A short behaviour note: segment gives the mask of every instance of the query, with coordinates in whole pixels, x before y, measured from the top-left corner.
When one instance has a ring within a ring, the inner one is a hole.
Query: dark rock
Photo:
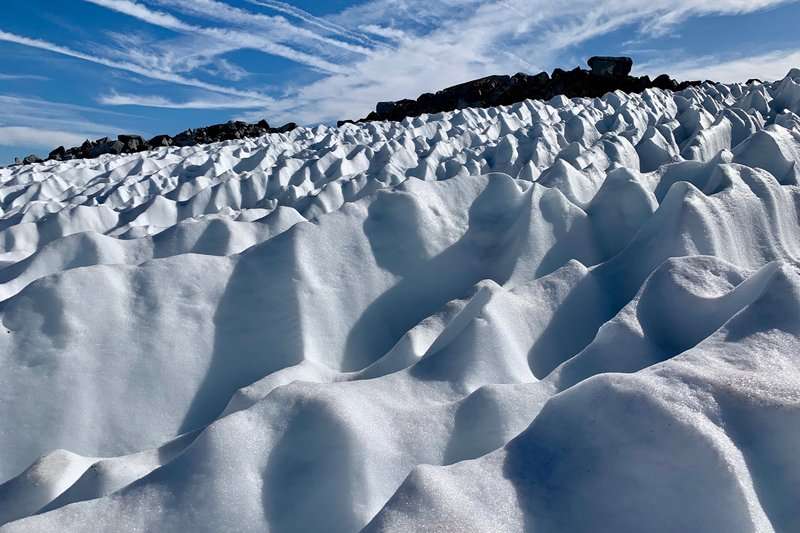
[[[118,135],[117,140],[124,144],[124,151],[127,153],[133,153],[141,151],[147,149],[147,144],[141,136],[137,135]]]
[[[556,67],[550,76],[544,72],[534,75],[519,73],[512,76],[490,76],[453,86],[434,93],[424,93],[416,100],[401,100],[394,102],[380,102],[372,112],[358,122],[383,120],[400,121],[404,118],[470,107],[489,107],[512,104],[528,99],[548,100],[554,96],[562,94],[568,97],[601,97],[606,93],[619,90],[638,94],[651,86],[667,90],[681,90],[700,83],[695,81],[679,83],[663,74],[652,81],[648,76],[634,77],[629,75],[633,61],[627,57],[594,57],[589,60],[592,71],[577,68],[567,71]],[[349,121],[339,121],[343,124]]]
[[[151,148],[163,147],[173,146],[173,140],[171,136],[167,135],[157,135],[146,142]]]
[[[89,140],[87,138],[81,146],[78,152],[80,156],[85,157],[89,157],[89,154],[93,146],[93,143]]]
[[[62,146],[60,146],[55,149],[49,153],[47,159],[54,160],[62,160],[66,154],[66,149]]]
[[[378,102],[376,106],[376,113],[382,115],[386,115],[392,112],[395,107],[395,102],[387,101],[389,102]]]
[[[188,129],[176,135],[173,139],[173,145],[181,147],[197,144],[197,137],[193,129]]]
[[[289,122],[278,128],[273,129],[272,132],[277,133],[285,133],[293,130],[297,128],[297,124],[293,122]]]
[[[343,120],[337,122],[338,126],[355,122],[378,121],[401,121],[408,117],[437,113],[470,107],[488,107],[513,104],[528,99],[548,100],[557,95],[592,98],[617,90],[633,93],[639,93],[651,87],[667,90],[679,91],[702,83],[698,81],[677,82],[663,74],[652,80],[647,76],[631,77],[632,60],[627,57],[592,57],[588,62],[592,71],[577,68],[568,71],[556,68],[550,76],[544,72],[533,75],[518,73],[512,76],[504,75],[489,76],[449,87],[434,93],[423,93],[417,100],[406,99],[390,102],[379,102],[375,110],[359,121]],[[184,131],[174,136],[158,135],[147,141],[137,135],[119,135],[115,142],[104,137],[95,141],[86,140],[81,146],[65,150],[62,146],[51,152],[48,158],[62,160],[95,157],[104,154],[132,153],[165,146],[186,146],[261,136],[271,133],[285,133],[297,128],[293,121],[274,129],[263,119],[254,124],[241,121],[232,121]]]
[[[113,154],[117,155],[123,153],[126,144],[118,140],[101,142],[98,140],[89,151],[89,156],[92,158],[107,154]]]
[[[22,159],[22,164],[28,164],[39,163],[43,162],[43,160],[34,154],[31,154]]]
[[[633,64],[632,58],[623,56],[618,57],[606,56],[593,56],[587,62],[591,70],[592,74],[600,76],[623,77],[630,75]]]
[[[660,89],[669,90],[676,90],[678,85],[677,83],[666,74],[662,74],[653,79],[652,86]]]

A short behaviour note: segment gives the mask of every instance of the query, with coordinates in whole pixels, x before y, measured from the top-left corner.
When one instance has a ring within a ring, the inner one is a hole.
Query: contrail
[[[365,44],[376,46],[386,47],[386,44],[371,39],[362,33],[355,32],[349,29],[326,20],[294,6],[275,0],[247,0],[249,3],[277,11],[297,18],[307,23],[336,34],[354,39]]]
[[[263,101],[265,105],[273,103],[273,99],[253,91],[242,91],[182,76],[172,73],[148,68],[128,62],[113,60],[84,53],[43,40],[22,36],[0,30],[0,40],[39,49],[101,65],[109,68],[127,71],[149,78],[172,83],[199,88],[218,93],[245,98],[250,98]]]

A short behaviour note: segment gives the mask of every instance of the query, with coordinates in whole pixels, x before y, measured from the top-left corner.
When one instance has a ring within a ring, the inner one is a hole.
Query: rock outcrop
[[[633,65],[633,60],[629,57],[592,56],[587,62],[590,68],[592,74],[600,76],[625,77],[629,75]]]
[[[135,153],[167,146],[189,146],[250,137],[257,137],[270,133],[280,133],[290,131],[296,127],[296,123],[289,123],[277,128],[272,128],[266,120],[262,120],[254,124],[241,121],[231,121],[200,128],[186,130],[174,136],[164,135],[158,135],[148,140],[138,135],[130,135],[126,134],[118,135],[116,139],[105,137],[92,141],[87,139],[82,145],[67,149],[61,145],[50,152],[45,160],[55,160],[62,161],[76,159],[95,158],[105,154],[118,154]],[[42,162],[41,158],[32,154],[21,160],[17,159],[16,164],[28,164]]]
[[[653,79],[648,76],[630,77],[633,61],[628,57],[595,56],[587,60],[591,70],[577,68],[567,71],[557,68],[550,74],[543,72],[533,75],[518,73],[514,75],[494,75],[452,86],[437,92],[421,94],[416,100],[409,99],[379,102],[373,112],[358,121],[344,120],[337,122],[339,126],[352,122],[385,121],[400,121],[405,118],[472,107],[489,107],[512,104],[528,99],[548,100],[558,95],[572,97],[600,97],[609,92],[619,90],[629,93],[639,93],[650,87],[675,91],[694,85],[700,85],[699,81],[677,82],[664,73]],[[68,149],[61,146],[50,152],[46,160],[66,160],[82,158],[95,158],[105,154],[134,153],[166,146],[189,146],[290,131],[297,126],[291,122],[277,128],[271,128],[265,119],[254,124],[238,121],[231,121],[206,127],[186,130],[174,136],[158,135],[148,140],[136,135],[119,135],[115,140],[105,137],[94,141],[86,140],[81,146]],[[16,158],[16,164],[29,164],[43,161],[38,156],[30,155],[21,160]]]
[[[648,88],[657,88],[676,91],[701,82],[694,81],[679,83],[664,73],[652,80],[649,76],[634,77],[629,75],[634,61],[628,57],[616,57],[594,56],[587,61],[592,70],[578,68],[568,71],[556,68],[551,75],[544,72],[533,75],[518,73],[512,76],[504,75],[487,77],[467,82],[432,93],[425,93],[415,100],[405,99],[394,102],[379,102],[374,112],[357,122],[389,120],[396,121],[409,117],[473,107],[491,107],[499,105],[508,105],[528,99],[548,100],[557,95],[569,97],[600,97],[609,92],[619,90],[630,93],[639,93]],[[339,125],[354,121],[340,121]]]

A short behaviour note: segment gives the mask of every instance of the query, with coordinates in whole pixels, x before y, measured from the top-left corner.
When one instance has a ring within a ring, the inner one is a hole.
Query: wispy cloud
[[[266,37],[270,39],[297,47],[305,48],[310,47],[317,53],[332,57],[342,51],[360,54],[368,54],[373,46],[381,44],[359,34],[312,16],[297,8],[290,7],[296,12],[302,14],[300,20],[319,29],[323,29],[323,33],[291,23],[282,16],[271,16],[239,8],[217,0],[196,0],[189,2],[178,0],[147,0],[160,6],[173,8],[183,13],[229,25],[236,25],[240,31],[251,33],[256,29],[260,38]],[[330,34],[342,37],[349,40],[333,38]],[[249,2],[254,5],[266,5],[259,2]],[[362,44],[354,44],[351,40],[357,41]]]
[[[50,79],[50,78],[41,75],[23,74],[8,74],[0,73],[0,80],[7,81],[23,80],[46,81]]]
[[[98,97],[98,103],[105,105],[112,105],[117,106],[128,105],[161,108],[180,109],[250,109],[263,108],[263,102],[259,100],[251,100],[232,97],[219,97],[199,98],[182,101],[173,100],[157,95],[141,95],[112,92],[112,93]]]
[[[87,138],[87,134],[76,133],[68,131],[52,130],[31,127],[19,126],[0,126],[0,146],[21,147],[33,147],[50,149],[58,145],[69,146],[81,144]]]
[[[89,107],[50,101],[38,98],[32,98],[0,94],[0,109],[4,109],[0,119],[0,126],[29,126],[38,128],[106,134],[117,129],[112,122],[122,119],[139,118],[134,115],[106,110],[99,110]],[[92,115],[100,115],[102,122],[85,118]],[[112,123],[107,123],[104,119],[108,119]]]
[[[39,49],[101,65],[109,68],[127,71],[136,74],[153,79],[202,89],[223,94],[261,100],[267,105],[272,104],[272,99],[256,92],[240,90],[186,77],[173,73],[145,67],[137,64],[118,61],[81,52],[43,40],[22,36],[0,30],[0,40]]]
[[[380,42],[373,40],[363,33],[351,30],[344,26],[314,15],[293,5],[278,1],[272,0],[246,0],[251,4],[271,9],[298,19],[306,23],[333,34],[359,41],[367,45],[378,46],[383,46]]]
[[[341,66],[316,56],[279,43],[256,33],[239,31],[234,29],[198,26],[180,20],[169,14],[152,10],[131,0],[83,0],[85,1],[138,19],[161,28],[192,35],[201,35],[233,46],[239,49],[252,49],[291,60],[326,72],[335,73],[344,71]]]
[[[714,2],[697,2],[693,0],[610,0],[599,4],[593,0],[569,0],[562,2],[543,0],[510,0],[489,2],[477,0],[443,0],[437,3],[426,0],[374,0],[350,8],[331,19],[338,24],[369,30],[392,37],[392,51],[377,51],[353,62],[346,73],[330,75],[298,88],[292,94],[266,109],[283,119],[294,117],[300,122],[331,121],[337,118],[363,116],[380,100],[416,97],[422,93],[485,75],[520,70],[532,71],[548,69],[563,61],[575,47],[589,40],[625,27],[640,28],[641,32],[663,32],[689,17],[713,14],[735,14],[755,11],[785,4],[786,0],[721,0]]]
[[[623,28],[635,39],[627,44],[646,47],[654,35],[664,35],[689,18],[703,15],[748,13],[785,4],[792,0],[717,0],[709,3],[692,0],[607,0],[600,5],[594,0],[437,0],[372,0],[359,3],[332,16],[320,17],[280,0],[197,0],[83,0],[145,23],[141,32],[105,33],[103,42],[74,44],[72,48],[0,31],[0,39],[88,61],[122,72],[192,88],[180,95],[145,88],[146,94],[132,94],[131,79],[111,79],[97,99],[100,104],[180,109],[232,109],[248,117],[262,117],[310,124],[366,115],[377,101],[410,97],[489,74],[547,70],[555,66],[570,67],[580,44]],[[684,54],[675,53],[663,65],[639,64],[637,72],[650,72],[657,68],[683,78],[745,79],[751,76],[782,77],[787,64],[800,62],[792,50],[766,53],[753,58],[731,57],[702,58],[701,64]],[[266,55],[288,59],[305,69],[300,76],[278,79],[279,86],[252,88],[259,78],[247,72],[252,63],[239,61],[233,51],[254,50]]]
[[[86,118],[92,115],[101,115],[113,121],[123,118],[132,118],[132,115],[110,111],[99,111],[89,107],[50,101],[41,99],[6,95],[0,95],[0,107],[3,111],[0,121],[0,147],[20,147],[29,150],[50,149],[59,145],[71,146],[79,144],[89,137],[93,139],[121,131],[119,127],[112,123],[102,123]]]
[[[651,73],[667,70],[676,77],[680,79],[711,79],[723,82],[743,82],[751,78],[758,78],[771,81],[782,79],[790,69],[800,65],[800,49],[778,50],[753,55],[737,56],[705,56],[693,58],[667,64],[659,63],[651,63],[642,65],[641,70]]]

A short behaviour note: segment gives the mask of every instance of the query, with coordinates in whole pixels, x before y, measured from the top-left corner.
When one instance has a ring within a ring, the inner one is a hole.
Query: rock
[[[195,131],[192,129],[188,129],[176,135],[173,139],[173,144],[180,147],[193,145],[197,144]]]
[[[548,100],[557,95],[563,95],[569,98],[578,97],[601,97],[606,93],[618,90],[634,93],[639,93],[651,87],[669,90],[680,90],[700,83],[695,81],[678,83],[664,74],[652,81],[648,76],[634,77],[629,75],[633,63],[630,57],[592,57],[589,61],[592,71],[577,68],[568,71],[556,68],[550,76],[544,72],[534,75],[519,73],[512,76],[489,76],[450,87],[434,93],[424,93],[416,100],[404,100],[378,103],[375,110],[357,122],[376,121],[398,121],[410,117],[472,107],[488,107],[513,104],[528,99]],[[339,126],[351,121],[338,121]]]
[[[382,102],[378,102],[376,106],[376,113],[382,115],[386,115],[392,112],[395,106],[395,102],[389,101]]]
[[[289,122],[278,128],[273,129],[272,132],[277,133],[285,133],[293,130],[297,128],[297,124],[293,122]]]
[[[608,57],[594,56],[587,61],[592,71],[577,68],[568,71],[556,68],[551,74],[544,72],[533,75],[523,73],[488,76],[449,87],[434,93],[424,93],[415,100],[409,99],[378,102],[376,109],[359,121],[339,120],[337,126],[355,122],[378,121],[400,121],[406,118],[471,107],[481,108],[513,104],[528,99],[549,100],[557,95],[592,98],[617,90],[633,93],[639,93],[651,87],[667,90],[679,91],[691,86],[700,85],[699,81],[678,82],[663,74],[652,80],[647,76],[633,77],[629,75],[633,63],[630,57]],[[96,157],[103,154],[133,153],[149,149],[170,146],[180,147],[288,132],[298,127],[292,122],[273,129],[265,119],[253,124],[241,121],[232,121],[184,131],[174,136],[158,135],[146,141],[138,135],[118,135],[116,142],[103,138],[92,141],[87,140],[80,146],[65,150],[61,146],[49,154],[48,159],[63,160]]]
[[[652,83],[654,87],[666,90],[676,90],[678,85],[676,81],[672,79],[666,74],[661,74],[654,79]]]
[[[141,151],[146,149],[147,145],[143,138],[138,135],[118,135],[117,140],[124,145],[123,150],[127,153],[133,153]]]
[[[618,57],[606,56],[593,56],[587,62],[593,75],[603,76],[622,77],[628,76],[631,71],[633,64],[633,60],[629,57],[622,56]]]
[[[64,146],[60,146],[55,149],[49,153],[47,159],[56,160],[62,160],[66,154],[66,150]]]
[[[168,135],[157,135],[146,142],[152,148],[173,146],[173,138]]]
[[[125,146],[125,144],[118,140],[112,141],[105,140],[105,142],[99,142],[102,140],[98,140],[94,145],[89,152],[89,157],[99,157],[100,155],[111,154],[117,155],[123,153]]]
[[[27,156],[22,160],[22,164],[30,164],[39,163],[43,162],[43,160],[34,154],[31,154]]]

